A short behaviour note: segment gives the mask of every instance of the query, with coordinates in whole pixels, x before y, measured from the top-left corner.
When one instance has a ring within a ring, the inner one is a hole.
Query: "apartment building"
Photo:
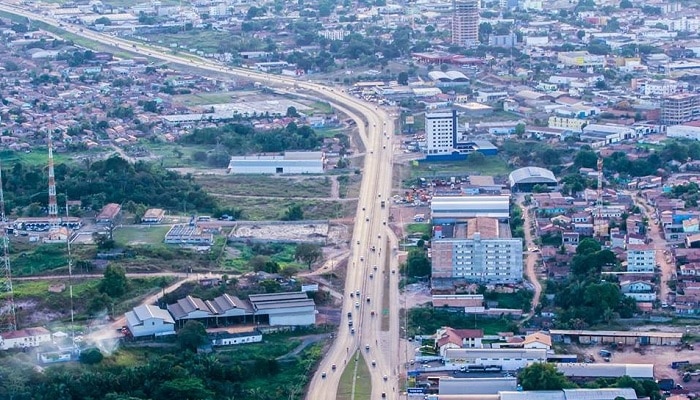
[[[656,265],[655,256],[655,250],[647,245],[628,245],[627,250],[627,272],[632,272],[653,273]]]
[[[661,104],[661,115],[660,122],[665,125],[676,125],[696,119],[700,119],[700,94],[686,93],[663,97]]]
[[[474,218],[468,220],[466,224],[457,224],[447,227],[443,227],[443,232],[447,238],[433,241],[432,246],[432,279],[436,286],[444,286],[461,282],[498,283],[503,284],[521,282],[523,273],[522,238],[512,238],[508,224],[493,218]]]
[[[589,121],[584,119],[560,117],[553,116],[548,118],[548,127],[553,128],[559,128],[571,130],[578,132],[580,132],[582,129]]]
[[[451,154],[454,149],[454,144],[456,140],[458,122],[457,113],[454,109],[450,111],[432,112],[425,114],[426,152],[427,155]]]

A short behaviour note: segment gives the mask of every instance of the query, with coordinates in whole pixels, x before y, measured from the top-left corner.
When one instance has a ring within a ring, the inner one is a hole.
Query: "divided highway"
[[[167,49],[137,43],[70,25],[59,24],[57,20],[5,4],[0,4],[0,10],[37,20],[94,41],[172,63],[261,82],[263,85],[291,90],[307,90],[328,101],[338,110],[346,114],[355,121],[366,148],[363,176],[352,240],[352,255],[349,261],[342,310],[342,321],[334,341],[311,381],[307,396],[309,400],[336,400],[340,378],[346,365],[357,350],[362,351],[371,374],[372,399],[399,399],[399,352],[398,286],[399,276],[395,251],[397,244],[395,236],[387,228],[391,198],[393,155],[392,139],[395,132],[394,122],[386,112],[375,105],[358,99],[339,89],[312,82],[299,81],[289,77],[267,74],[242,68],[232,68],[195,56],[178,56],[170,54]],[[382,331],[382,318],[388,318],[388,322]],[[348,326],[351,319],[353,327]]]

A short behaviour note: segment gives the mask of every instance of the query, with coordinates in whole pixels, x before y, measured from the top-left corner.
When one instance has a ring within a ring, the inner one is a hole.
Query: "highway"
[[[366,148],[363,175],[352,240],[352,254],[349,261],[342,308],[342,321],[334,341],[311,381],[307,395],[308,400],[336,400],[339,381],[346,363],[357,350],[362,352],[370,370],[372,389],[371,399],[399,399],[399,353],[398,285],[399,275],[394,250],[397,246],[396,239],[385,225],[388,221],[392,181],[394,121],[383,109],[347,94],[342,89],[311,82],[299,81],[289,77],[267,74],[242,68],[232,68],[192,55],[182,56],[172,55],[167,49],[144,45],[59,22],[51,18],[5,4],[0,4],[0,10],[20,15],[55,26],[82,37],[156,59],[208,71],[249,79],[270,87],[294,90],[307,90],[329,101],[335,108],[355,121]],[[348,324],[347,312],[352,312],[354,334]],[[382,316],[389,319],[382,332]],[[386,201],[386,207],[381,207],[381,201]],[[354,295],[357,290],[361,296]]]

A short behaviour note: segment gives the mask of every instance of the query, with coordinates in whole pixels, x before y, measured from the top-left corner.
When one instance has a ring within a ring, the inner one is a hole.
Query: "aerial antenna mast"
[[[12,274],[9,253],[9,241],[7,221],[5,210],[5,205],[2,178],[2,169],[0,165],[0,223],[2,232],[0,234],[1,239],[2,237],[3,256],[4,288],[9,294],[7,304],[6,316],[3,319],[1,329],[8,331],[14,331],[17,329],[16,314],[16,309],[14,300],[14,296],[12,280]]]

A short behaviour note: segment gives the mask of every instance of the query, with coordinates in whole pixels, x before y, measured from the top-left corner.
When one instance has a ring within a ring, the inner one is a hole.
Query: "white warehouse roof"
[[[616,378],[626,375],[635,378],[654,379],[653,369],[654,371],[654,364],[612,364],[608,363],[602,364],[578,363],[559,363],[555,365],[559,371],[568,377],[596,377],[607,378],[605,377]]]
[[[469,218],[478,217],[505,218],[509,218],[509,204],[510,198],[507,194],[497,196],[464,196],[442,197],[433,197],[431,203],[431,208],[432,218]]]
[[[450,82],[467,82],[468,78],[461,72],[457,71],[449,71],[445,72],[439,71],[431,71],[428,75],[433,81]]]
[[[509,176],[509,181],[511,186],[520,184],[547,182],[556,184],[557,181],[552,171],[539,167],[525,167],[513,171]]]

